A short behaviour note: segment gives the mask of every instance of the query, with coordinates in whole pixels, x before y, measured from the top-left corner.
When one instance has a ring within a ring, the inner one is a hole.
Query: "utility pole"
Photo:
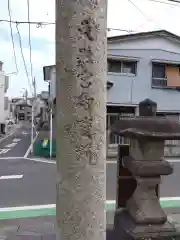
[[[36,98],[36,84],[35,79],[34,77],[32,83],[33,87],[32,100],[32,105],[31,120],[31,153],[33,153],[33,149],[34,135],[34,102]]]
[[[27,105],[28,92],[26,88],[25,93],[25,99]]]
[[[36,100],[37,95],[36,90],[36,80],[34,76],[33,81],[33,85],[34,97]]]
[[[65,240],[69,239],[74,240],[80,239],[87,240],[105,240],[106,236],[106,214],[105,210],[106,188],[106,94],[107,72],[107,39],[106,35],[107,23],[107,0],[102,0],[98,1],[86,0],[81,1],[75,0],[56,0],[56,71],[57,129],[57,196],[56,205],[57,227],[57,240]]]
[[[50,99],[50,106],[49,104],[50,110],[50,137],[49,135],[50,141],[50,151],[49,154],[51,160],[52,157],[52,130],[53,126],[52,119],[53,121],[52,117],[52,113],[53,99],[52,87],[52,83],[50,81],[49,85],[49,89]]]

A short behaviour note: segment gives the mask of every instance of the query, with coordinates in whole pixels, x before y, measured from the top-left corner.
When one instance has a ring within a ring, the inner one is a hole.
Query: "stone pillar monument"
[[[173,169],[169,162],[164,160],[164,141],[172,139],[180,139],[180,123],[169,119],[156,117],[156,109],[157,105],[152,100],[147,99],[139,104],[139,110],[140,116],[131,118],[124,118],[116,122],[112,127],[112,132],[130,139],[129,155],[123,157],[123,166],[130,171],[132,177],[136,182],[136,188],[125,202],[122,212],[118,208],[115,215],[114,228],[114,240],[119,239],[123,240],[126,239],[130,240],[137,239],[170,239],[179,234],[173,225],[167,221],[167,217],[160,204],[157,192],[157,187],[160,184],[162,175],[167,175],[172,174]]]

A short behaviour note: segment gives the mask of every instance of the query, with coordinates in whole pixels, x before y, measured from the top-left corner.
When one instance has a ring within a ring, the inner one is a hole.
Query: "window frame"
[[[25,108],[24,106],[20,106],[20,110],[22,111],[26,109]]]
[[[119,62],[120,67],[120,71],[115,72],[109,71],[109,66],[107,68],[108,74],[122,75],[127,76],[137,76],[137,61],[130,60],[120,59],[116,59],[108,58],[107,61],[108,64],[106,65],[109,65],[109,60],[110,61]],[[123,64],[126,63],[130,63],[134,66],[132,66],[134,69],[134,73],[128,73],[123,71]]]
[[[167,78],[166,67],[166,63],[160,63],[152,62],[151,69],[151,86],[155,88],[168,88],[167,83]],[[164,66],[164,76],[165,76],[164,78],[154,77],[153,74],[153,66],[155,65]],[[163,82],[166,84],[154,84],[155,81]]]

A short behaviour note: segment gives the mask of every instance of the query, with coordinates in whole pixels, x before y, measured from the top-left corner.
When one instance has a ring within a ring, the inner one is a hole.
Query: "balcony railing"
[[[152,78],[152,86],[155,87],[161,87],[164,88],[162,87],[166,88],[167,86],[167,79],[157,78]]]

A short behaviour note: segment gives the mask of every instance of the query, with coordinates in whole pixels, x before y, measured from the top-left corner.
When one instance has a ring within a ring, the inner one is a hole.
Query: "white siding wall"
[[[107,102],[110,104],[120,104],[125,105],[129,104],[136,105],[145,98],[149,98],[156,102],[157,102],[158,111],[171,112],[180,112],[180,91],[173,89],[160,89],[151,87],[152,75],[152,61],[155,60],[162,61],[166,61],[170,63],[176,63],[180,64],[180,44],[168,39],[160,37],[154,37],[150,38],[136,39],[133,40],[108,44],[108,55],[112,57],[128,59],[137,59],[137,75],[133,77],[116,73],[108,73],[108,80],[114,84],[112,88],[108,91]]]
[[[152,75],[152,60],[167,61],[171,63],[176,63],[180,64],[180,44],[176,42],[171,39],[158,36],[154,36],[147,38],[142,38],[119,42],[108,43],[108,56],[123,59],[137,59],[137,76],[132,76],[124,75],[116,73],[108,73],[108,80],[114,84],[112,88],[108,90],[107,99],[107,103],[110,105],[137,105],[138,103],[146,98],[149,98],[157,102],[158,107],[158,111],[171,112],[180,112],[180,91],[173,89],[160,89],[151,87]],[[54,67],[51,76],[51,89],[53,97],[57,96],[56,95],[56,74]]]
[[[5,122],[5,113],[4,106],[4,102],[5,92],[4,94],[5,89],[5,85],[4,82],[5,84],[5,79],[4,72],[0,71],[0,124]]]

